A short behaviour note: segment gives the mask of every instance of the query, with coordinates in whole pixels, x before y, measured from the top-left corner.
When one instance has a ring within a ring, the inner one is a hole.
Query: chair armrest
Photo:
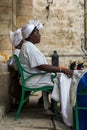
[[[48,73],[48,72],[36,73],[31,73],[27,71],[22,68],[24,72],[28,73],[26,74],[31,74],[33,76],[44,74]]]
[[[54,84],[54,78],[56,78],[57,74],[58,73],[53,73],[51,76],[51,80]]]
[[[24,70],[26,73],[30,74],[25,80],[25,81],[29,79],[38,75],[43,75],[48,73],[49,72],[37,73],[31,73]]]

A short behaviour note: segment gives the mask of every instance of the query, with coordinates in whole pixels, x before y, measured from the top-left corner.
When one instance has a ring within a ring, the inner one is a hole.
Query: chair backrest
[[[36,76],[39,75],[43,75],[48,73],[49,72],[36,73],[32,73],[28,72],[25,70],[23,68],[20,63],[19,58],[18,56],[14,54],[13,56],[15,60],[17,66],[20,74],[22,83],[22,87],[23,87],[27,86],[25,84],[26,80],[32,79],[31,78]],[[51,80],[54,84],[54,79],[57,75],[57,73],[55,73],[51,75]],[[24,76],[24,72],[28,74],[28,77],[26,79]]]
[[[18,110],[17,109],[17,113],[15,119],[15,121],[18,117],[22,107],[26,100],[29,100],[29,97],[35,93],[36,92],[41,91],[52,92],[53,86],[54,85],[50,85],[50,87],[47,85],[39,87],[36,87],[36,84],[35,87],[30,88],[32,87],[30,86],[27,87],[25,84],[26,80],[27,80],[35,76],[48,73],[49,72],[38,73],[40,74],[36,73],[30,73],[23,69],[23,68],[20,63],[19,57],[16,56],[18,55],[13,55],[14,59],[19,71],[21,77],[22,83],[22,91],[21,98]],[[53,101],[53,105],[55,106],[53,106],[56,117],[57,121],[58,120],[57,107],[57,103]],[[29,75],[26,79],[24,76],[24,72],[28,73]],[[51,78],[51,79],[53,83],[53,79],[56,77],[56,73],[54,73],[54,74]],[[29,91],[32,93],[28,93],[30,94],[28,96],[25,96],[25,94],[26,91],[30,92]]]
[[[24,77],[23,70],[23,69],[20,63],[18,56],[14,54],[13,56],[15,60],[17,66],[22,80],[23,85],[25,81]]]
[[[25,87],[25,82],[26,80],[38,75],[45,74],[49,72],[37,73],[32,73],[28,72],[25,70],[23,68],[20,63],[19,58],[18,56],[14,54],[13,56],[15,60],[17,66],[21,77],[23,87],[24,85]],[[24,72],[28,74],[28,77],[26,79],[24,76]],[[51,78],[52,82],[54,80],[52,79],[56,77],[56,75],[53,75]]]

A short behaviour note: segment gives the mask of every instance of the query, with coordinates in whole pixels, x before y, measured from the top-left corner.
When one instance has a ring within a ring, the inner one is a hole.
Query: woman
[[[48,64],[46,59],[45,57],[35,45],[36,44],[40,43],[41,37],[40,32],[39,34],[39,30],[43,28],[42,24],[38,21],[40,20],[31,20],[29,23],[22,28],[22,33],[24,41],[22,46],[21,49],[19,57],[20,61],[21,64],[24,69],[29,72],[33,73],[37,73],[46,72],[46,71],[50,73],[48,73],[43,75],[40,75],[35,78],[35,77],[30,80],[26,82],[27,87],[28,85],[28,84],[32,87],[38,87],[46,85],[53,85],[55,88],[55,85],[58,85],[57,78],[57,76],[55,80],[54,79],[54,84],[51,80],[51,77],[53,73],[54,72],[61,73],[61,72],[65,74],[70,77],[72,77],[73,73],[71,70],[64,68],[62,68],[54,66]],[[49,107],[49,105],[48,100],[46,94],[46,93],[43,94],[44,98],[43,98],[45,102],[44,106],[47,111]],[[25,77],[28,77],[28,74],[24,73]]]
[[[15,97],[15,104],[19,104],[20,99],[21,95],[21,86],[19,82],[19,73],[17,69],[17,67],[15,63],[15,61],[13,57],[10,57],[8,62],[8,66],[10,73],[10,80],[9,93],[14,99]],[[17,54],[15,55],[19,56],[20,51],[23,41],[22,33],[21,32],[21,28],[18,29],[14,32],[10,31],[10,40],[12,44],[14,47],[14,49],[13,54]]]

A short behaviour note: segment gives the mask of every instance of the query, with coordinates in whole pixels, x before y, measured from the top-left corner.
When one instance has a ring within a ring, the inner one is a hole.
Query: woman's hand
[[[73,76],[73,71],[69,69],[63,68],[62,67],[62,72],[68,76],[69,78]]]

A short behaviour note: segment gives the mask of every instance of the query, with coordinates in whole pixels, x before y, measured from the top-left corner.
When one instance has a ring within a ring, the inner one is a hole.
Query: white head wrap
[[[21,28],[18,29],[18,30],[14,32],[10,31],[10,39],[13,45],[14,46],[16,46],[14,47],[18,46],[23,38],[22,35]]]
[[[35,27],[33,24],[26,24],[23,28],[22,26],[22,31],[23,39],[26,39],[29,35],[30,34],[31,34]]]
[[[28,23],[31,24],[33,24],[38,30],[43,29],[43,27],[42,22],[41,24],[39,20],[32,20]]]
[[[43,25],[38,21],[40,20],[31,20],[29,23],[22,27],[22,34],[24,39],[25,39],[31,34],[35,27],[39,30],[43,28]]]

